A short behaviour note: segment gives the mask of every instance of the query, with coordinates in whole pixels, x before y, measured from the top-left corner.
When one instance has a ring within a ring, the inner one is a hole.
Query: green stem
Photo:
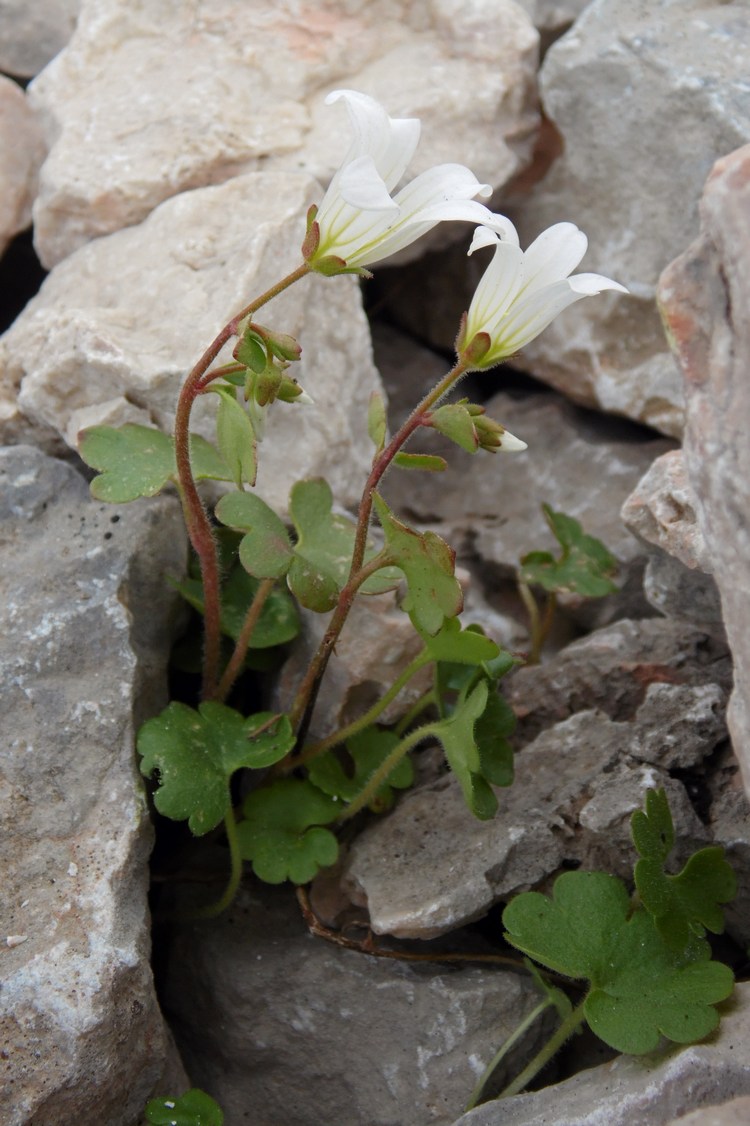
[[[509,1098],[521,1092],[546,1065],[563,1045],[577,1030],[585,1021],[584,1009],[585,999],[579,1006],[572,1010],[540,1051],[522,1071],[501,1093],[499,1099]]]
[[[465,1108],[464,1113],[468,1112],[476,1106],[480,1099],[485,1086],[504,1057],[548,1007],[554,1003],[546,998],[536,1006],[523,1020],[503,1043],[485,1069],[482,1075],[477,1083]]]
[[[230,806],[224,820],[224,824],[230,855],[230,876],[224,891],[219,900],[214,903],[184,914],[180,913],[179,918],[193,920],[215,918],[230,906],[236,894],[241,882],[243,867],[243,861],[240,853],[236,822],[233,810]]]
[[[378,791],[401,760],[411,749],[426,738],[435,733],[436,725],[432,724],[426,724],[407,735],[390,753],[373,773],[364,788],[339,816],[337,820],[341,823],[352,818],[372,801]]]
[[[309,272],[309,266],[304,263],[248,305],[226,324],[189,373],[181,389],[177,405],[174,433],[176,462],[188,534],[200,564],[204,595],[204,628],[205,629],[202,699],[212,699],[216,692],[220,654],[220,580],[218,551],[208,513],[198,492],[191,468],[189,444],[191,411],[196,398],[205,391],[210,381],[220,377],[222,369],[218,369],[207,377],[206,373],[226,343],[237,334],[240,322]]]
[[[237,639],[233,653],[226,667],[216,690],[215,699],[222,702],[226,699],[237,677],[242,669],[248,648],[264,606],[274,587],[275,579],[266,579],[260,582],[249,608]]]
[[[434,687],[426,692],[416,701],[412,707],[398,722],[394,728],[395,734],[400,737],[412,724],[419,715],[432,705],[437,706],[437,695]]]
[[[365,552],[374,494],[377,486],[396,454],[423,422],[426,414],[438,401],[446,395],[467,371],[467,362],[459,359],[456,364],[418,404],[374,462],[360,500],[349,579],[340,593],[339,599],[326,632],[299,687],[292,711],[292,724],[297,731],[299,743],[303,742],[311,719],[320,684],[329,659],[350,611],[356,590],[351,581],[360,571]]]
[[[398,695],[411,678],[422,668],[432,660],[429,652],[425,647],[402,672],[379,700],[359,718],[323,739],[306,746],[302,753],[290,763],[286,772],[310,761],[332,748],[344,742],[374,722],[385,709]]]

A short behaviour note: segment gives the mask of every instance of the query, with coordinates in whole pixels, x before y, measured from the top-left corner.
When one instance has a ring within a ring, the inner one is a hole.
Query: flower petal
[[[499,322],[517,295],[521,277],[521,268],[523,261],[523,253],[518,245],[495,238],[495,252],[476,288],[470,307],[467,322],[467,339],[471,339],[478,331],[486,331],[493,339],[497,332]]]
[[[584,256],[588,245],[588,240],[585,234],[572,223],[558,223],[542,232],[526,250],[524,256],[523,280],[521,291],[526,292],[568,277]]]
[[[605,290],[613,290],[629,294],[629,289],[619,283],[600,275],[593,273],[581,273],[568,279],[570,286],[579,294],[584,296],[595,295]]]
[[[386,185],[377,170],[373,158],[367,154],[356,158],[343,168],[338,183],[338,189],[341,197],[345,203],[360,210],[379,211],[389,211],[395,215],[399,214],[399,208],[390,195]]]
[[[326,95],[325,104],[329,105],[340,100],[345,101],[353,132],[353,139],[342,167],[361,156],[370,155],[389,192],[393,190],[402,177],[416,150],[422,125],[418,119],[391,119],[381,104],[369,96],[358,91],[338,90]]]

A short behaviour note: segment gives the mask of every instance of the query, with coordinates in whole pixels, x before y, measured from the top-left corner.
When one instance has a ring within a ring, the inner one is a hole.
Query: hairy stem
[[[243,864],[240,852],[234,813],[230,805],[224,820],[224,824],[230,855],[230,876],[222,896],[214,903],[179,916],[180,918],[199,919],[206,919],[216,917],[229,907],[235,897],[241,881]]]
[[[545,1066],[562,1046],[578,1029],[585,1021],[584,1009],[585,999],[563,1021],[555,1032],[543,1047],[531,1061],[519,1074],[501,1093],[499,1098],[507,1098],[520,1093]]]
[[[202,699],[213,699],[217,688],[220,648],[220,580],[218,551],[209,515],[198,492],[191,468],[189,442],[191,411],[196,398],[205,391],[211,381],[221,376],[223,369],[219,368],[208,378],[206,374],[226,343],[237,334],[240,322],[309,272],[308,264],[304,263],[243,309],[225,325],[189,373],[181,389],[177,405],[174,434],[176,463],[188,534],[200,564],[204,594],[204,626],[205,630]]]
[[[242,668],[253,634],[266,602],[274,587],[275,579],[265,579],[260,582],[249,608],[237,639],[233,653],[226,667],[216,690],[215,699],[221,702],[225,700]]]
[[[543,647],[549,633],[553,621],[557,603],[556,595],[553,591],[548,594],[543,614],[539,611],[539,605],[529,586],[519,579],[517,585],[519,593],[529,615],[530,627],[530,650],[527,661],[529,665],[539,664]]]
[[[419,403],[384,449],[375,459],[360,500],[353,553],[349,578],[342,591],[327,630],[299,688],[292,711],[292,723],[298,734],[298,741],[302,742],[308,729],[320,684],[329,659],[350,611],[356,590],[351,581],[359,575],[367,544],[367,538],[373,503],[373,495],[381,479],[395,456],[418,427],[424,423],[426,413],[448,393],[466,372],[467,364],[460,360]]]
[[[436,728],[434,724],[426,724],[407,735],[386,757],[378,768],[373,772],[364,788],[339,816],[337,820],[343,822],[352,818],[371,802],[390,774],[409,751],[420,742],[434,733]]]

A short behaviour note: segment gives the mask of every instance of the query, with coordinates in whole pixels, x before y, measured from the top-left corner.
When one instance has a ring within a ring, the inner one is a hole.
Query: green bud
[[[276,399],[282,382],[283,376],[282,370],[273,365],[269,365],[263,372],[256,375],[254,390],[254,399],[261,406],[265,406]]]
[[[233,351],[233,356],[239,363],[243,364],[254,372],[259,374],[264,371],[268,363],[268,356],[262,338],[249,324],[245,329],[242,337],[238,342]]]
[[[301,249],[302,255],[305,261],[309,261],[317,251],[320,243],[320,227],[316,220],[317,211],[318,211],[317,205],[311,205],[308,211],[307,216],[306,234]]]

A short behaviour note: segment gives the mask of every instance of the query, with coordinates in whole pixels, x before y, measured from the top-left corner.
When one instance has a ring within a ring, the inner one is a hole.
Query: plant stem
[[[252,636],[265,604],[275,585],[275,579],[265,579],[260,582],[249,608],[235,644],[235,648],[218,685],[214,698],[220,702],[225,700],[242,668]]]
[[[554,1055],[585,1021],[584,1009],[585,998],[563,1021],[544,1046],[522,1071],[500,1094],[499,1099],[508,1098],[521,1092],[543,1068],[551,1060]]]
[[[398,695],[402,689],[415,674],[432,660],[426,647],[417,656],[401,673],[386,692],[362,716],[323,739],[306,746],[300,755],[289,764],[287,771],[312,760],[333,747],[341,744],[374,722],[385,709]]]
[[[504,1057],[526,1032],[543,1012],[554,1003],[550,999],[545,999],[538,1004],[522,1021],[513,1032],[503,1043],[485,1069],[482,1075],[477,1083],[465,1108],[464,1113],[468,1112],[476,1106],[480,1099],[485,1086]]]
[[[327,630],[300,686],[292,710],[292,725],[297,731],[299,743],[303,742],[311,719],[320,684],[331,654],[349,613],[357,588],[352,581],[357,579],[365,553],[374,492],[396,454],[423,422],[426,414],[439,400],[447,394],[467,371],[466,361],[458,360],[456,364],[419,403],[383,450],[375,459],[360,500],[353,553],[348,581],[343,588]]]
[[[185,914],[180,913],[179,918],[200,919],[207,919],[217,917],[230,905],[234,898],[241,882],[243,866],[236,829],[236,822],[233,810],[230,806],[224,820],[224,824],[230,855],[230,876],[222,896],[214,903]]]
[[[205,630],[202,699],[214,699],[218,678],[220,647],[220,582],[218,552],[209,516],[197,489],[190,462],[190,416],[195,399],[204,392],[211,381],[221,376],[222,368],[210,373],[211,379],[205,377],[208,370],[226,343],[238,333],[240,322],[308,273],[311,268],[305,262],[243,309],[225,325],[189,373],[181,389],[177,405],[174,434],[176,463],[188,534],[200,564],[204,595],[204,626]]]
[[[557,603],[555,592],[548,593],[545,606],[544,613],[540,614],[538,603],[529,586],[519,579],[517,585],[520,596],[528,612],[530,621],[530,650],[527,660],[527,664],[534,665],[539,663],[543,647],[549,633],[553,621]]]
[[[371,802],[382,785],[404,756],[415,746],[426,738],[433,734],[436,728],[434,724],[426,724],[410,733],[389,753],[377,769],[373,772],[364,788],[339,816],[336,820],[343,822],[350,819]]]
[[[434,687],[423,694],[401,718],[395,726],[394,731],[397,736],[401,736],[411,725],[417,717],[429,707],[433,705],[437,706],[437,694]]]

